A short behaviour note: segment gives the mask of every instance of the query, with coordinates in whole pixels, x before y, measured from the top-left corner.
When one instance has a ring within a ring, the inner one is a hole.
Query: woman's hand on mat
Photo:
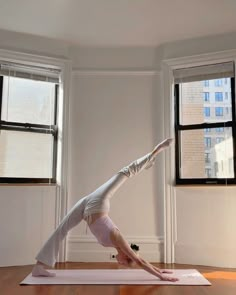
[[[173,272],[174,271],[166,270],[160,270],[161,273],[172,274]]]
[[[166,281],[175,282],[179,280],[178,278],[171,277],[167,276],[163,275],[165,276],[161,275],[160,278],[162,281]]]

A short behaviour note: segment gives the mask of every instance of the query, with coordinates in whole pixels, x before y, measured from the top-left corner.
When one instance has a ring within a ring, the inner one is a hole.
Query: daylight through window
[[[59,77],[58,71],[35,67],[29,67],[17,64],[10,64],[3,63],[0,69],[0,182],[55,182],[56,168],[57,132],[57,104]]]
[[[236,183],[235,172],[235,147],[236,137],[235,104],[235,95],[234,62],[228,62],[226,63],[174,70],[175,86],[175,124],[176,146],[176,184],[205,184],[209,183],[213,184],[224,183]]]

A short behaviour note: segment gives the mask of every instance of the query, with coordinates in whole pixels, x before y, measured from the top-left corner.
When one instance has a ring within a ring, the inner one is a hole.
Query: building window
[[[216,92],[215,95],[215,101],[220,102],[218,101],[223,101],[223,93],[221,92]]]
[[[203,93],[204,97],[204,101],[207,102],[210,100],[209,92],[205,92]]]
[[[205,133],[207,133],[211,132],[211,128],[206,128],[204,129]]]
[[[216,107],[215,110],[215,116],[223,116],[223,107]]]
[[[57,136],[57,108],[59,77],[59,73],[52,70],[10,63],[1,65],[0,74],[0,182],[29,182],[42,183],[55,182],[56,176]]]
[[[205,153],[205,163],[209,164],[210,162],[210,153]]]
[[[206,177],[209,178],[211,177],[211,168],[205,168]]]
[[[215,86],[218,87],[222,87],[223,83],[223,79],[215,79],[214,82]]]
[[[228,100],[228,92],[225,92],[225,100]]]
[[[183,68],[174,70],[175,90],[175,134],[176,184],[213,184],[232,183],[236,183],[236,170],[234,150],[236,152],[236,127],[234,75],[234,62],[228,62],[226,63],[201,66],[184,69]],[[205,101],[205,93],[204,88],[206,80],[211,82],[208,89],[209,97],[214,94],[217,101],[222,101],[224,91],[215,93],[215,86],[221,86],[224,88],[225,79],[228,81],[227,86],[228,100],[224,102],[224,107],[218,107],[214,100]],[[233,109],[224,117],[224,108]],[[230,162],[231,167],[228,167]]]
[[[204,139],[205,143],[205,147],[208,148],[212,147],[211,146],[211,138],[209,137],[205,137]]]
[[[209,87],[209,80],[206,80],[204,81],[203,82],[204,87]]]
[[[223,127],[219,127],[214,129],[216,130],[214,131],[219,132],[224,132],[224,128]]]
[[[210,107],[204,107],[204,113],[205,117],[210,117]]]

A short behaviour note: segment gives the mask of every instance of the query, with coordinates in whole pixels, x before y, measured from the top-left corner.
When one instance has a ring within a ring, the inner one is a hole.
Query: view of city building
[[[233,151],[232,132],[231,128],[224,126],[224,123],[232,119],[231,82],[229,78],[180,83],[180,100],[179,104],[180,112],[180,125],[186,125],[208,123],[216,123],[221,122],[223,126],[216,128],[210,128],[181,131],[181,147],[180,170],[181,178],[230,178],[234,177],[233,160]]]
[[[0,177],[16,177],[35,178],[39,177],[52,178],[53,148],[54,140],[52,134],[33,132],[18,130],[6,130],[2,129],[0,136]],[[52,125],[54,120],[55,88],[55,84],[42,81],[39,81],[5,76],[3,80],[3,87],[1,111],[1,120],[13,122]]]

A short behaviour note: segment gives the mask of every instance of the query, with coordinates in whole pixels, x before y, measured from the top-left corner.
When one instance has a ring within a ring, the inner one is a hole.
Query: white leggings
[[[145,156],[133,162],[129,165],[125,167],[107,181],[92,193],[89,195],[79,200],[68,213],[63,219],[59,225],[44,245],[36,257],[36,260],[45,264],[49,266],[54,266],[58,255],[60,243],[66,236],[69,231],[74,227],[80,223],[82,219],[85,219],[95,213],[108,213],[110,208],[110,199],[113,195],[126,180],[130,177],[135,175],[144,169],[150,168],[153,164],[155,160],[155,156],[150,153]]]

